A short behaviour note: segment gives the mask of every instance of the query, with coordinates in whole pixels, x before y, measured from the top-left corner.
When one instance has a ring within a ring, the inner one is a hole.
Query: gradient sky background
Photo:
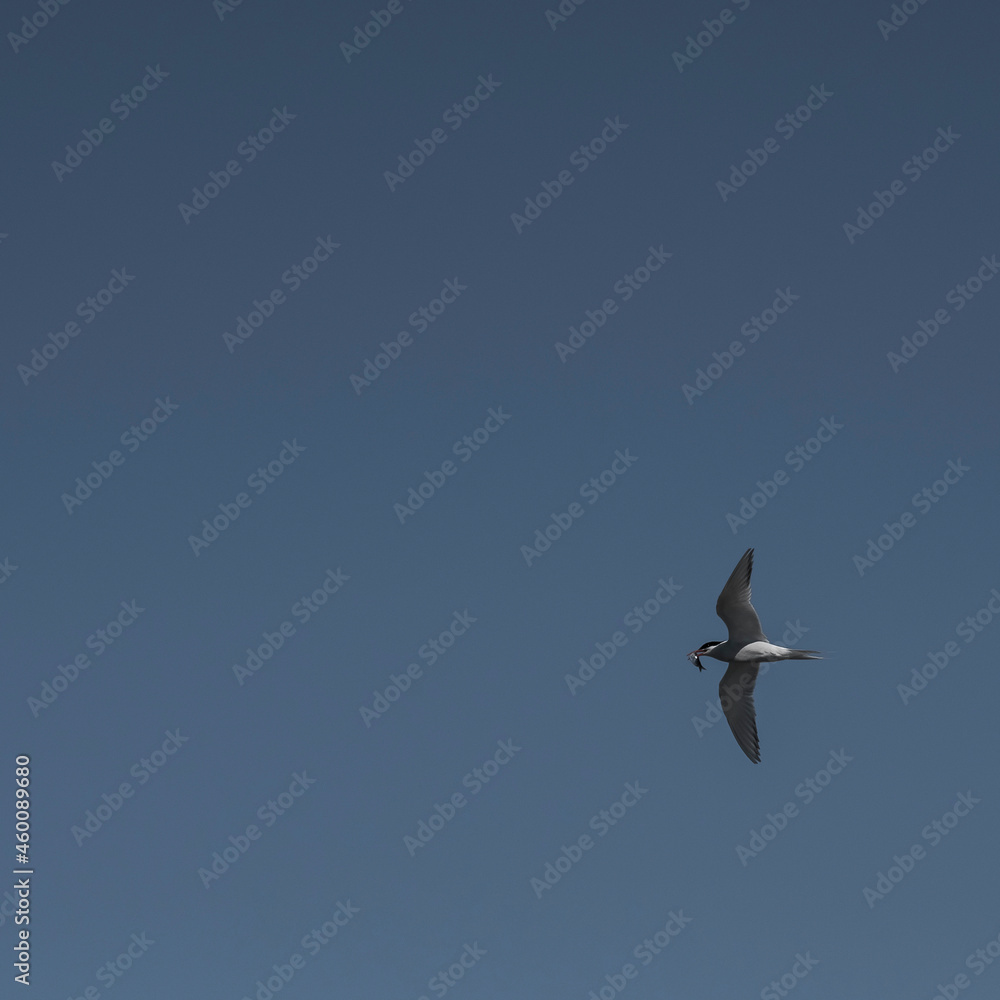
[[[32,981],[41,997],[241,999],[301,954],[281,999],[440,997],[430,979],[477,945],[486,952],[445,995],[453,999],[590,997],[633,962],[625,997],[758,997],[807,953],[818,962],[795,987],[796,999],[926,997],[964,972],[973,998],[997,995],[1000,963],[971,970],[965,958],[999,939],[996,618],[967,643],[955,630],[998,589],[996,401],[1000,281],[990,282],[958,312],[946,297],[999,251],[996,6],[929,2],[885,40],[877,25],[890,3],[749,4],[682,73],[672,58],[722,5],[586,2],[553,31],[542,3],[408,3],[362,52],[343,55],[371,6],[247,2],[220,16],[201,0],[160,5],[70,3],[1,62],[5,94],[2,492],[6,679],[2,718],[5,799],[12,802],[15,754],[32,757]],[[747,761],[723,722],[704,729],[723,665],[698,674],[684,653],[724,633],[713,602],[746,547],[756,546],[755,604],[772,641],[797,621],[826,661],[774,665],[756,689],[763,764]],[[350,579],[242,686],[233,670],[334,569]],[[145,610],[44,710],[29,707],[127,602]],[[222,342],[253,303],[284,287],[287,301],[238,349]],[[576,354],[561,362],[554,345],[610,297],[620,308]],[[529,567],[521,548],[575,500],[585,514]],[[449,458],[458,471],[403,525],[393,507]],[[620,629],[628,644],[575,695],[564,678]],[[234,158],[242,171],[187,225],[177,207]],[[459,790],[468,803],[412,858],[403,841]],[[897,687],[951,641],[960,655],[905,706]],[[197,557],[187,539],[244,491],[253,502]],[[448,139],[393,192],[383,174],[439,127]],[[197,874],[253,823],[263,835],[208,889]],[[359,711],[414,661],[424,673],[369,727]],[[530,884],[584,833],[595,845],[540,899]],[[781,148],[726,201],[715,185],[771,137]],[[886,356],[943,307],[950,321],[897,372]],[[61,497],[117,449],[126,461],[70,514]],[[873,907],[862,892],[916,843],[927,854]],[[404,329],[412,343],[360,394],[349,379]],[[126,780],[135,794],[79,847],[71,832]],[[907,190],[853,243],[843,227],[898,178]],[[341,245],[293,295],[281,279],[321,238]],[[520,234],[510,219],[565,169],[574,181]],[[90,324],[75,311],[116,269],[135,277]],[[907,511],[913,526],[862,576],[853,559]],[[51,166],[105,117],[115,129],[61,180]],[[276,109],[296,116],[251,163],[236,150]],[[18,370],[72,319],[81,330],[26,386]],[[459,612],[476,621],[433,666],[417,652]],[[682,391],[735,340],[747,350],[693,403]],[[739,330],[786,288],[799,298],[753,345]],[[789,478],[746,526],[725,518],[779,469]],[[305,449],[261,495],[246,483],[288,440]],[[790,801],[799,811],[746,865],[736,850]],[[659,247],[673,256],[625,303],[613,287]],[[441,116],[489,75],[501,85],[453,132]],[[968,791],[981,801],[936,846],[921,833]],[[461,783],[506,740],[521,748],[476,795]],[[569,159],[617,116],[628,127],[581,173]],[[407,321],[451,280],[467,287],[424,332]],[[511,416],[466,463],[452,444],[482,426],[491,407]],[[589,824],[634,782],[648,790],[603,837]],[[178,408],[132,453],[119,440],[167,397]],[[579,487],[609,467],[617,450],[637,459],[593,505]],[[656,593],[661,578],[681,588],[637,634],[622,620]],[[679,911],[692,921],[647,965],[633,954]],[[315,782],[269,827],[257,815],[303,771]],[[843,427],[798,472],[785,459],[828,419]],[[301,942],[348,902],[360,911],[315,955]],[[810,803],[795,791],[837,751],[852,759]],[[110,103],[143,81],[149,65],[167,74],[124,121]],[[787,140],[775,127],[816,89],[833,95]],[[188,739],[143,785],[134,775],[171,729]],[[154,942],[111,987],[98,971],[144,934]],[[916,182],[903,170],[941,131],[959,136]],[[952,463],[969,468],[935,503],[913,503]],[[0,905],[5,983],[13,976],[10,905]],[[41,8],[24,0],[4,14],[5,33]],[[13,810],[2,823],[11,870]]]

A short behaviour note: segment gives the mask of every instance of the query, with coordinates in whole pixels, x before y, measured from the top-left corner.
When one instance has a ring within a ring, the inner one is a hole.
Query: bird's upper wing
[[[742,750],[753,763],[760,763],[760,756],[753,693],[758,673],[759,663],[751,661],[731,663],[723,677],[719,688],[721,705],[733,734]]]
[[[766,641],[758,616],[750,601],[751,593],[750,580],[753,562],[753,549],[749,548],[744,554],[734,569],[718,598],[716,609],[718,615],[728,627],[730,640],[744,644],[756,641]]]

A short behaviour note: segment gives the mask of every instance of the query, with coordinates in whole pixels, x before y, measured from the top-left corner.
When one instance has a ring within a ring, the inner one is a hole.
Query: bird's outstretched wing
[[[760,756],[753,693],[758,673],[759,663],[753,661],[731,662],[719,686],[721,705],[733,734],[742,750],[753,763],[760,763]]]
[[[750,601],[751,595],[750,579],[752,571],[754,549],[750,548],[744,554],[734,569],[717,600],[716,611],[728,628],[730,641],[745,644],[756,641],[766,641],[766,637],[762,631],[759,618]]]

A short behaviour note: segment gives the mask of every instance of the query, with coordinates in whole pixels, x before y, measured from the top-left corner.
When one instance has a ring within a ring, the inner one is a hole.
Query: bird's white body
[[[740,649],[732,659],[738,662],[749,661],[778,661],[786,659],[802,658],[802,651],[776,645],[766,641],[756,641],[747,644]],[[701,654],[712,656],[712,651],[707,654]],[[726,660],[723,662],[732,662],[732,660]]]

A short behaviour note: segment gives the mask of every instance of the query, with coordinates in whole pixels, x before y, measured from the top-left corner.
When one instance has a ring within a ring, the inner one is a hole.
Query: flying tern
[[[740,559],[718,597],[716,612],[728,628],[729,636],[726,642],[709,641],[687,655],[689,660],[701,670],[705,670],[699,657],[707,656],[729,663],[719,687],[721,705],[733,734],[742,750],[753,763],[760,763],[760,756],[753,694],[760,663],[792,659],[815,659],[823,657],[818,651],[793,649],[769,643],[764,634],[757,614],[751,603],[750,579],[753,565],[753,548],[749,548]]]

